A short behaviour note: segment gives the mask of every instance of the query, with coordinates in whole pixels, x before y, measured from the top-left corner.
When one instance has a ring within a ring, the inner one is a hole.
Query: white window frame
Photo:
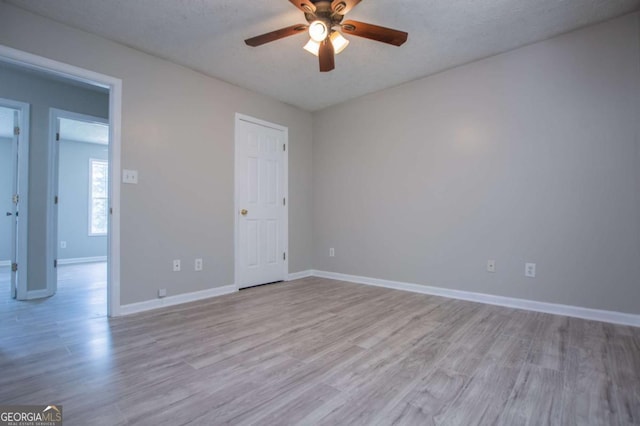
[[[109,182],[108,172],[109,174],[109,164],[108,160],[93,158],[89,158],[89,179],[88,202],[88,236],[92,237],[107,236],[108,234],[108,230],[103,233],[97,233],[93,232],[92,220],[93,218],[93,201],[95,197],[93,195],[93,167],[94,163],[101,163],[105,165],[107,176],[107,195],[103,199],[107,200],[107,206],[106,219],[108,224],[108,202],[109,198],[108,196],[109,190],[108,186]]]

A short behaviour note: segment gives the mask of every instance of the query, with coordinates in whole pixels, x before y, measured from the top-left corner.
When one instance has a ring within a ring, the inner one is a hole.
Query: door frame
[[[18,272],[16,284],[16,299],[23,300],[27,298],[28,256],[27,248],[28,236],[28,199],[29,193],[28,189],[29,179],[29,142],[30,120],[30,106],[28,103],[16,101],[10,99],[0,98],[0,106],[17,110],[19,111],[19,123],[20,131],[18,147],[18,172],[16,177],[12,170],[12,179],[17,179],[17,184],[19,189],[18,193],[20,197],[19,206],[20,217],[17,228],[18,236],[17,241],[12,241],[12,244],[17,244],[16,258],[15,261],[18,265]]]
[[[121,264],[120,251],[120,190],[119,177],[121,173],[121,138],[122,116],[122,80],[117,78],[78,67],[19,50],[0,44],[0,60],[29,68],[36,69],[66,78],[102,87],[109,90],[109,139],[111,144],[110,148],[109,189],[110,208],[108,242],[107,300],[107,316],[121,316],[120,295],[120,268]]]
[[[288,161],[289,147],[288,128],[286,127],[239,113],[235,113],[234,140],[234,285],[236,290],[240,290],[239,277],[240,264],[239,259],[239,212],[241,207],[239,203],[240,196],[239,192],[237,175],[239,168],[239,163],[240,159],[238,154],[239,148],[239,128],[240,122],[246,122],[282,131],[284,135],[284,142],[286,149],[282,150],[283,184],[283,196],[286,200],[286,203],[283,214],[283,237],[285,258],[283,264],[282,279],[284,282],[287,278],[289,269],[289,234],[288,224],[289,208]]]
[[[109,126],[109,120],[104,118],[85,114],[68,111],[56,108],[49,108],[49,134],[48,139],[50,148],[48,152],[48,163],[49,171],[47,185],[47,189],[48,199],[52,201],[47,203],[47,236],[46,259],[47,271],[46,276],[47,284],[46,288],[48,297],[56,293],[57,289],[57,269],[54,265],[54,261],[58,258],[57,254],[58,250],[58,218],[59,204],[55,204],[55,199],[59,194],[59,174],[60,152],[59,145],[60,141],[57,140],[56,135],[59,131],[58,124],[58,120],[62,118],[78,121],[99,123]],[[112,185],[111,177],[109,174],[108,179],[108,187]],[[108,148],[109,156],[111,149],[111,141],[109,141]],[[107,232],[107,240],[109,240],[109,229]],[[107,264],[109,264],[109,256],[107,256]]]

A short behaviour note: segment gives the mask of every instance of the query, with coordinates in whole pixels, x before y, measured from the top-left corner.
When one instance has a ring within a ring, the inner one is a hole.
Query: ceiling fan
[[[300,24],[294,25],[245,40],[246,45],[256,47],[280,39],[307,31],[310,37],[309,42],[305,45],[304,49],[319,57],[320,72],[328,72],[335,68],[334,55],[339,53],[345,49],[349,43],[335,27],[339,28],[345,33],[397,46],[401,46],[407,39],[409,33],[375,25],[351,20],[343,21],[345,15],[362,0],[288,0],[295,6],[304,12],[308,25]]]

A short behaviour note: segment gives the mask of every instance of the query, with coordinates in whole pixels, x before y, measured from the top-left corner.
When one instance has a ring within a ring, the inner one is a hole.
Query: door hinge
[[[56,133],[56,141],[60,141],[60,133]]]
[[[17,272],[18,270],[18,264],[16,263],[12,263],[11,266],[11,271],[13,272]]]
[[[113,212],[113,208],[109,208],[109,212],[112,216]]]
[[[58,268],[57,267],[58,262],[56,258],[54,261],[54,268]]]
[[[286,144],[283,144],[283,151],[286,151]]]
[[[14,135],[16,136],[20,135],[20,127],[14,127]]]
[[[55,196],[54,197],[54,204],[56,204],[57,205],[59,201],[59,197],[57,195]]]
[[[286,198],[283,198],[283,206],[286,206]]]
[[[19,200],[19,198],[20,198],[18,194],[14,194],[12,197],[12,201],[14,204],[18,204]]]
[[[283,252],[283,260],[286,260],[286,252]]]

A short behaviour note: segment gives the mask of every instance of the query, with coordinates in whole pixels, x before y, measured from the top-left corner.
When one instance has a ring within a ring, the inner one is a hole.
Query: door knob
[[[243,209],[240,211],[241,215],[246,216],[248,213],[249,212],[245,209]]]
[[[6,212],[6,216],[12,216],[12,213],[10,212]]]

